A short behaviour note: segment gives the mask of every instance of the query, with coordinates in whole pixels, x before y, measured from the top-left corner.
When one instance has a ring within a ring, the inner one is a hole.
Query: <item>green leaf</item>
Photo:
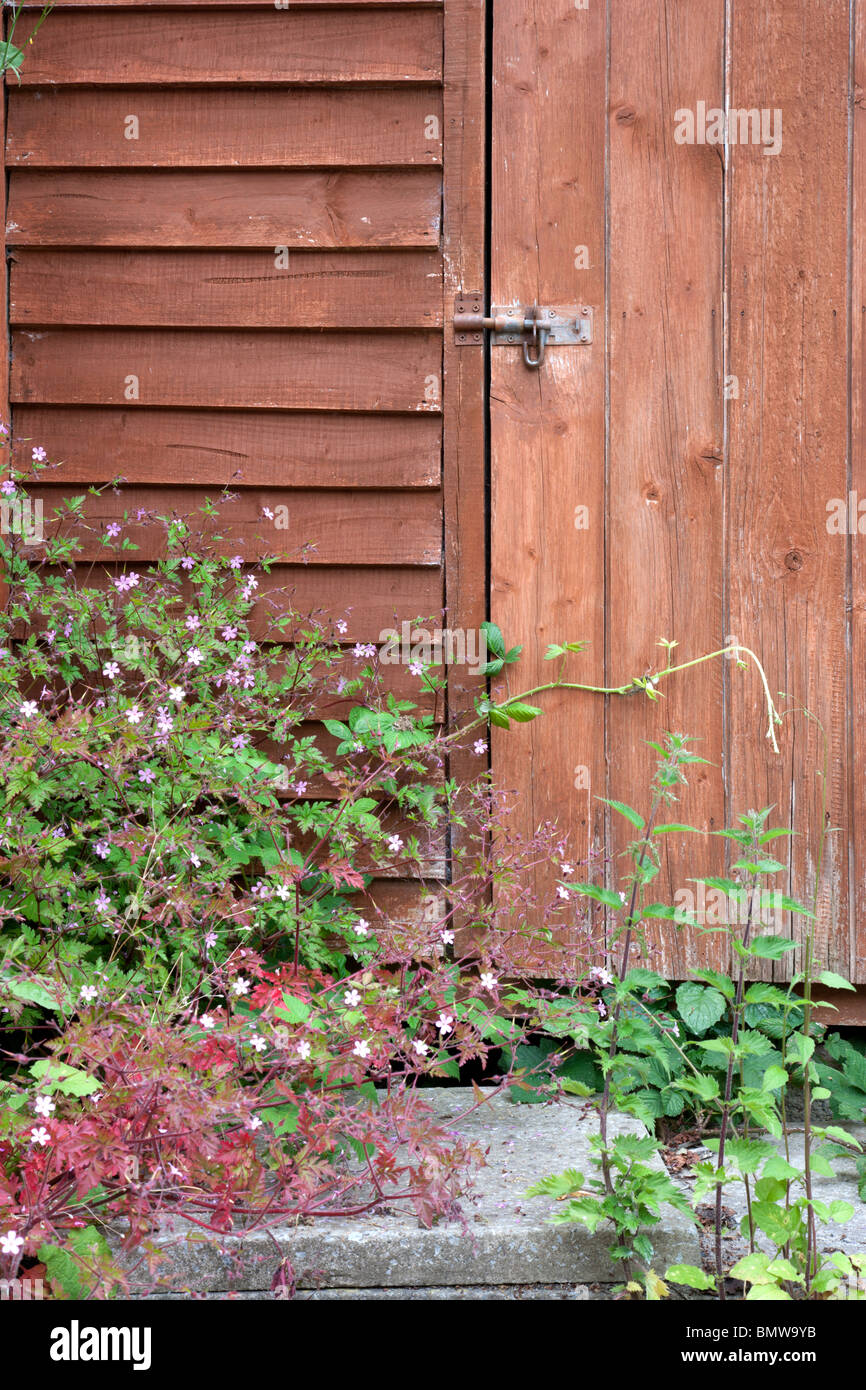
[[[771,1258],[763,1252],[754,1252],[738,1260],[730,1269],[730,1276],[745,1282],[767,1284],[773,1283],[772,1276],[766,1272]]]
[[[715,1289],[715,1280],[708,1274],[694,1265],[682,1264],[672,1265],[666,1272],[665,1281],[699,1290]]]
[[[796,949],[797,943],[788,938],[769,935],[755,937],[748,949],[750,954],[762,959],[780,959],[788,952]]]
[[[615,810],[627,820],[629,821],[632,826],[638,829],[642,829],[645,824],[644,818],[633,808],[623,802],[607,798],[599,797],[600,801]]]
[[[519,723],[532,721],[543,712],[541,708],[529,705],[519,701],[512,701],[501,707],[504,713],[509,717]]]
[[[579,883],[566,884],[565,886],[582,895],[616,909],[620,909],[624,906],[621,897],[617,892],[596,885]]]
[[[284,992],[281,1006],[277,1006],[273,1012],[293,1025],[305,1022],[311,1013],[311,1007],[302,1000],[288,992]]]
[[[834,1200],[829,1203],[829,1211],[831,1219],[838,1224],[844,1224],[851,1220],[854,1214],[855,1208],[850,1202],[842,1200]]]
[[[673,833],[695,833],[699,834],[703,833],[699,828],[683,823],[668,823],[655,827],[653,834],[658,835]],[[685,1266],[680,1267],[685,1268]]]
[[[89,1095],[100,1089],[100,1082],[86,1073],[53,1058],[42,1058],[30,1067],[30,1074],[40,1082],[41,1087],[51,1092],[59,1091],[63,1094],[76,1097]]]
[[[817,977],[817,982],[829,988],[838,989],[855,990],[855,986],[843,977],[833,972],[824,970]]]
[[[788,1082],[788,1075],[784,1067],[776,1065],[769,1065],[763,1075],[761,1089],[768,1091],[774,1091],[786,1086]]]
[[[721,993],[713,989],[690,981],[679,986],[676,992],[677,1009],[686,1025],[692,1033],[702,1034],[722,1017],[726,1010],[726,1002]]]
[[[496,657],[505,658],[505,642],[500,628],[492,622],[486,621],[481,623],[480,628],[485,637],[487,647]]]
[[[45,1266],[51,1282],[59,1284],[66,1298],[70,1300],[81,1300],[86,1296],[88,1289],[82,1285],[78,1266],[69,1251],[60,1247],[45,1243],[38,1249],[38,1258]]]

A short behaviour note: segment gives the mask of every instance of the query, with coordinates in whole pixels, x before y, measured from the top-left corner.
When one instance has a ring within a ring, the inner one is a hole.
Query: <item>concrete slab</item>
[[[430,1098],[439,1117],[457,1133],[480,1143],[487,1151],[487,1165],[478,1172],[472,1197],[463,1203],[465,1221],[442,1222],[427,1230],[407,1211],[356,1218],[317,1218],[310,1223],[218,1238],[178,1228],[164,1231],[156,1242],[170,1258],[164,1265],[159,1285],[208,1293],[267,1290],[281,1259],[291,1260],[300,1290],[347,1289],[346,1297],[363,1296],[357,1290],[425,1289],[417,1297],[432,1297],[430,1290],[492,1286],[570,1286],[617,1281],[607,1251],[612,1234],[602,1229],[592,1235],[582,1227],[549,1225],[554,1204],[544,1199],[526,1199],[526,1188],[543,1176],[572,1167],[591,1175],[589,1141],[598,1121],[578,1104],[514,1105],[500,1096],[466,1117],[462,1114],[474,1103],[472,1089],[452,1088],[433,1091]],[[674,1262],[700,1263],[699,1235],[687,1218],[670,1209],[654,1235],[659,1271]],[[640,1125],[629,1117],[614,1117],[613,1131],[643,1133]],[[147,1286],[137,1275],[136,1292]]]

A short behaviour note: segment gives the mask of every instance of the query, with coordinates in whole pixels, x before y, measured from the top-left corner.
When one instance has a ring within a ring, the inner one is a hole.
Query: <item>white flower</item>
[[[198,666],[203,661],[203,656],[200,650],[196,647],[192,647],[187,654],[187,664]]]
[[[249,981],[242,977],[238,977],[233,983],[232,988],[234,993],[238,996],[246,995],[249,991],[250,986]]]
[[[262,1120],[257,1116],[252,1116],[248,1122],[247,1127],[250,1131],[254,1131],[262,1126]]]
[[[143,717],[142,713],[137,706],[132,706],[127,712],[127,720],[129,724],[136,725],[141,722]]]
[[[561,899],[568,900],[570,896],[568,889],[562,885],[557,885],[557,894]]]
[[[20,713],[23,717],[28,718],[35,717],[38,713],[38,703],[32,700],[28,700],[23,702],[20,708]]]
[[[0,1236],[0,1252],[9,1255],[18,1255],[24,1246],[24,1241],[14,1230],[8,1230],[5,1235]]]
[[[56,1107],[55,1102],[48,1096],[40,1096],[36,1097],[34,1104],[35,1113],[41,1118],[48,1119]]]
[[[410,663],[409,670],[410,674],[414,676],[419,676],[423,675],[424,669],[423,665],[417,662]]]
[[[454,943],[454,932],[449,930],[443,930],[441,933],[441,940],[443,944],[448,945]]]
[[[394,853],[398,853],[403,848],[403,839],[398,835],[395,834],[388,837],[387,841],[389,849]]]
[[[479,756],[486,752],[488,746],[485,740],[479,739],[473,745],[473,751]]]
[[[351,989],[346,992],[344,999],[345,1004],[351,1008],[357,1007],[361,1000],[361,994],[355,989]]]
[[[627,898],[625,892],[620,892],[619,896],[622,904],[626,906]]]
[[[109,661],[102,667],[102,674],[112,680],[116,678],[120,671],[120,667],[116,661]]]
[[[560,870],[563,875],[568,877],[573,872],[573,868],[571,864],[564,861],[560,866]]]
[[[428,1044],[421,1040],[415,1040],[412,1045],[414,1050],[418,1055],[423,1056],[427,1055],[429,1052],[429,1048]]]
[[[42,1126],[32,1128],[30,1134],[31,1140],[36,1144],[44,1147],[50,1142],[51,1138],[49,1131]]]
[[[250,1042],[251,1046],[258,1052],[261,1052],[266,1049],[267,1045],[266,1039],[260,1035],[256,1034],[251,1037]]]
[[[283,902],[287,901],[292,895],[292,887],[284,882],[278,884],[275,890],[276,896]]]
[[[369,923],[363,918],[359,918],[357,922],[354,925],[355,934],[361,937],[367,937],[369,930]]]
[[[210,1014],[204,1014],[200,1017],[199,1021],[202,1027],[206,1030],[212,1029],[215,1025],[216,1020]]]
[[[185,698],[185,692],[182,686],[170,686],[168,693],[168,698],[176,703],[182,702]]]
[[[97,987],[90,985],[82,987],[79,998],[87,1002],[92,1002],[97,998],[98,992]]]
[[[306,1041],[303,1041],[298,1044],[297,1050],[298,1054],[303,1060],[307,1060],[311,1054],[311,1047],[310,1043]]]
[[[609,985],[613,983],[613,976],[603,967],[593,966],[589,972],[590,979],[594,982],[603,986]]]
[[[444,1034],[452,1030],[454,1020],[452,1016],[442,1011],[436,1022],[436,1026],[440,1033]]]
[[[497,982],[496,977],[490,972],[481,973],[480,980],[482,988],[488,991],[492,991],[496,988]]]
[[[201,861],[199,856],[194,852],[190,854],[189,860],[190,864],[197,868],[201,866]]]
[[[355,1042],[353,1049],[353,1054],[361,1058],[366,1058],[370,1056],[370,1050],[369,1043],[365,1040],[359,1040]]]

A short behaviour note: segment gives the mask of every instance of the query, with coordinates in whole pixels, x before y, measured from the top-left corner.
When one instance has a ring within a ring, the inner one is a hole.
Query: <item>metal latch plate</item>
[[[589,345],[593,340],[593,310],[587,306],[561,306],[540,310],[538,320],[538,326],[547,330],[547,346]],[[521,335],[491,331],[490,340],[492,346],[513,346],[525,341]],[[493,306],[490,313],[493,318],[499,315],[516,316],[522,314],[522,306],[518,304],[507,306]]]

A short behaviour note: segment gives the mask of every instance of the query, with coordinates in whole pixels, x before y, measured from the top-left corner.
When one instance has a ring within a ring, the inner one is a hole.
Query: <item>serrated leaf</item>
[[[748,948],[750,954],[762,959],[781,959],[790,951],[796,949],[797,943],[788,938],[770,935],[755,937]]]
[[[679,986],[676,992],[677,1008],[684,1022],[692,1033],[700,1035],[722,1018],[726,1011],[726,1002],[720,991],[692,982],[687,982]]]
[[[597,799],[612,808],[625,818],[634,827],[638,829],[643,829],[645,822],[643,817],[632,807],[620,801],[608,798],[601,797]]]
[[[541,708],[527,704],[521,701],[511,701],[500,708],[505,714],[516,722],[520,723],[532,721],[542,713]]]
[[[817,982],[826,987],[836,989],[855,990],[855,986],[846,979],[834,972],[825,970],[820,973],[817,977]]]

